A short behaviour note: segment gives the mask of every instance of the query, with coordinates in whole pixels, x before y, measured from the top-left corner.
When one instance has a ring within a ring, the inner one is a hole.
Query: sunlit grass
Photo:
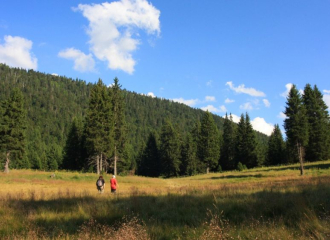
[[[8,174],[0,173],[0,239],[102,239],[106,236],[111,239],[270,239],[330,239],[330,161],[306,164],[305,176],[300,176],[297,164],[293,165],[253,169],[240,172],[236,171],[188,177],[167,179],[132,176],[117,176],[119,186],[117,194],[111,194],[109,182],[111,175],[104,175],[106,182],[106,190],[104,194],[98,194],[95,185],[97,174],[59,171],[55,173],[55,178],[51,178],[49,172],[25,170],[13,170]]]

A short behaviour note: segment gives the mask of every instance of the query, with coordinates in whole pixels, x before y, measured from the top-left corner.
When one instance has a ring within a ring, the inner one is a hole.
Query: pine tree
[[[245,165],[249,168],[255,167],[258,165],[257,148],[257,143],[255,133],[253,130],[252,125],[251,125],[249,116],[246,112],[245,119],[243,113],[241,116],[240,120],[238,124],[235,143],[236,146],[235,151],[235,155],[236,163],[238,164],[239,162]]]
[[[115,78],[113,84],[110,89],[111,100],[112,104],[113,124],[113,134],[114,139],[113,143],[114,149],[113,153],[114,165],[114,174],[117,175],[117,162],[119,163],[119,167],[122,168],[126,165],[127,166],[129,165],[124,163],[130,159],[123,159],[127,140],[127,132],[125,118],[125,110],[124,99],[120,84],[118,78]]]
[[[147,143],[143,151],[141,158],[141,162],[140,162],[138,174],[140,175],[154,177],[158,177],[160,174],[160,164],[159,153],[156,135],[154,132],[150,132],[147,142]]]
[[[308,142],[308,121],[305,108],[303,104],[302,98],[295,85],[293,85],[291,89],[287,98],[285,113],[287,118],[284,121],[284,127],[286,132],[288,147],[294,151],[300,163],[300,172],[302,176],[304,173],[303,158],[304,152],[304,148]]]
[[[6,158],[4,172],[8,173],[9,171],[10,156],[12,152],[19,152],[22,157],[25,151],[25,142],[26,120],[26,112],[24,106],[24,101],[22,93],[19,89],[15,88],[12,91],[10,96],[8,100],[3,102],[2,107],[2,116],[0,120],[0,150],[5,152]]]
[[[82,121],[77,119],[78,118],[74,118],[67,138],[66,145],[64,149],[63,166],[64,169],[77,170],[81,170],[84,166],[83,145],[83,125]]]
[[[187,175],[191,176],[196,174],[197,172],[197,163],[196,150],[196,146],[190,133],[189,135],[189,132],[184,143],[182,144],[181,149],[181,174],[183,175]]]
[[[223,126],[223,142],[221,150],[220,164],[224,170],[230,170],[235,169],[236,166],[235,161],[235,145],[236,127],[234,123],[233,122],[231,113],[229,118],[229,120],[226,112],[226,114]]]
[[[323,100],[323,96],[315,84],[314,89],[312,89],[310,84],[307,84],[305,87],[303,96],[302,96],[304,107],[305,105],[308,122],[308,132],[309,137],[308,144],[306,147],[306,159],[309,161],[313,161],[324,160],[328,159],[329,155],[328,141],[330,133],[328,128],[329,124],[329,114],[327,110],[327,106]]]
[[[160,143],[160,155],[162,170],[161,170],[163,174],[167,177],[169,177],[178,176],[180,172],[180,145],[178,135],[176,131],[174,129],[171,122],[168,119],[163,126],[161,130]]]
[[[92,88],[90,96],[89,104],[89,108],[87,112],[86,121],[86,127],[85,131],[86,137],[86,145],[92,164],[96,165],[97,174],[104,170],[106,161],[105,163],[106,156],[109,156],[109,149],[112,145],[112,121],[111,102],[106,88],[101,79],[99,79],[98,83]]]
[[[277,123],[274,127],[274,129],[270,136],[268,144],[268,146],[267,161],[268,165],[278,165],[285,162],[284,160],[285,156],[285,145],[281,131],[278,124]]]
[[[216,170],[217,165],[218,166],[220,154],[220,139],[219,137],[220,135],[211,113],[210,114],[207,110],[202,118],[201,125],[201,131],[198,142],[198,151],[199,157],[204,164],[205,164],[207,174],[210,170]]]

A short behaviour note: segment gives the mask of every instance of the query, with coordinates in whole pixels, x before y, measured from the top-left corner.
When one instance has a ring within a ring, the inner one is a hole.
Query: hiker
[[[114,174],[113,176],[110,180],[111,189],[111,193],[116,193],[117,183],[117,181]]]
[[[103,193],[104,192],[105,182],[103,178],[103,176],[99,176],[98,180],[96,181],[96,185],[99,193]]]

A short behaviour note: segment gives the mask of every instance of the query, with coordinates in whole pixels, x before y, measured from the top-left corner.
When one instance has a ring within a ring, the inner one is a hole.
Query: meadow
[[[117,176],[119,186],[116,194],[111,194],[109,185],[110,175],[103,175],[106,181],[106,190],[102,195],[97,192],[95,184],[98,175],[90,173],[56,171],[54,179],[49,176],[53,173],[30,170],[11,170],[9,174],[0,173],[0,239],[330,239],[330,161],[306,163],[304,176],[300,176],[298,164],[274,167],[252,169],[240,172],[236,171],[201,175],[190,177],[165,179],[134,176]]]

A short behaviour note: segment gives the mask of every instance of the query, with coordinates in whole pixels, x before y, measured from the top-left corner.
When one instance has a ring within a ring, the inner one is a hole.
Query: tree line
[[[307,84],[302,96],[294,85],[289,94],[285,113],[287,117],[284,122],[287,137],[284,141],[279,125],[275,125],[274,131],[269,138],[253,130],[248,113],[242,114],[238,124],[234,123],[230,114],[224,118],[168,100],[149,97],[122,89],[116,77],[111,87],[106,87],[101,80],[94,84],[87,84],[83,81],[39,73],[32,70],[13,69],[0,64],[0,83],[1,93],[0,148],[2,153],[0,157],[2,169],[11,161],[11,168],[30,168],[47,170],[64,169],[102,172],[109,171],[124,174],[132,173],[148,176],[164,176],[168,177],[186,175],[191,175],[213,171],[250,168],[257,166],[284,164],[300,160],[303,172],[303,160],[315,161],[329,158],[329,117],[326,106],[318,89]],[[11,111],[19,114],[21,124],[16,127],[15,133],[21,132],[21,140],[14,143],[4,139],[9,138],[9,123]],[[12,103],[20,99],[21,113],[13,108]]]

